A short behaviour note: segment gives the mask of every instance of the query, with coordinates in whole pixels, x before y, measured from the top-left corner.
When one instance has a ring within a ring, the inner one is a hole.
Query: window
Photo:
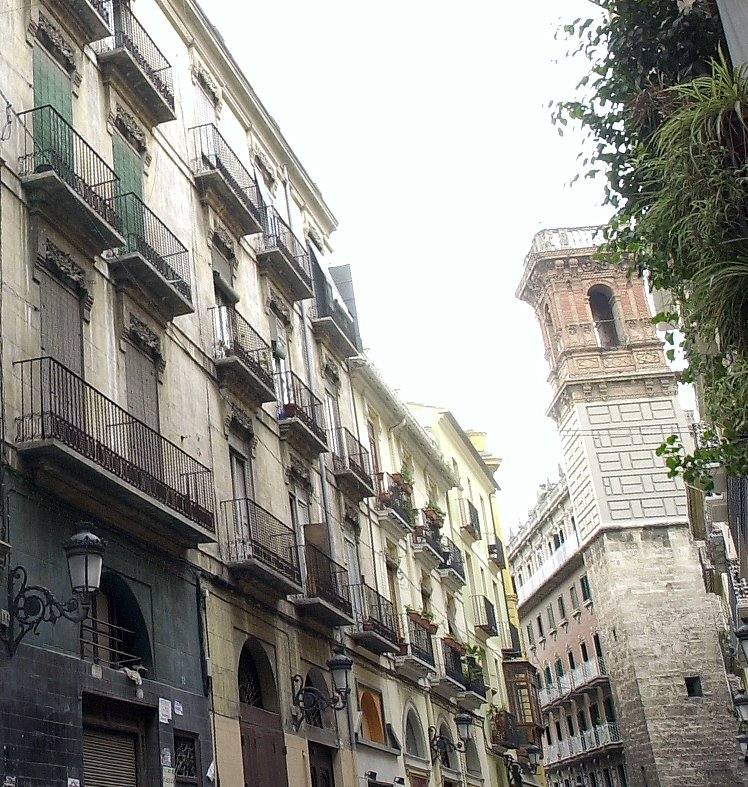
[[[550,631],[556,628],[554,611],[552,605],[548,605],[547,610],[547,617]]]
[[[174,762],[176,782],[177,785],[196,785],[201,783],[201,775],[198,763],[198,749],[196,737],[175,733],[174,736],[174,744],[175,762]]]
[[[580,584],[582,592],[582,597],[584,601],[591,601],[592,599],[591,591],[587,575],[583,575],[580,579]]]
[[[703,694],[700,676],[691,676],[685,678],[685,683],[688,697],[701,697]]]
[[[230,455],[231,475],[233,495],[235,500],[248,498],[251,497],[250,478],[250,471],[246,458],[234,450],[230,448]]]
[[[577,720],[578,728],[580,732],[585,732],[588,728],[586,718],[583,710],[577,711]]]
[[[619,763],[617,766],[618,777],[621,787],[628,787],[628,782],[625,767],[623,763]]]
[[[546,686],[551,686],[553,683],[553,678],[552,671],[550,665],[546,665],[544,669],[545,678]]]
[[[544,631],[541,614],[536,617],[536,624],[539,638],[542,639],[544,636]]]
[[[526,626],[527,638],[529,646],[534,646],[535,642],[533,630],[531,624],[527,624]]]
[[[564,676],[564,670],[563,663],[559,657],[555,663],[555,670],[558,677],[561,678]]]
[[[545,737],[547,745],[551,745],[552,741],[551,736],[550,727],[546,726],[545,729]]]
[[[595,285],[588,290],[589,304],[598,346],[602,348],[610,348],[620,346],[621,342],[615,312],[615,301],[612,290],[604,285]]]
[[[575,732],[574,731],[574,727],[573,716],[569,714],[566,717],[566,724],[569,736],[574,736]]]
[[[559,722],[555,720],[554,725],[555,723],[556,737],[558,741],[559,741],[563,739],[562,730]]]
[[[564,600],[562,596],[559,596],[557,602],[559,616],[561,621],[566,620],[566,613]]]
[[[421,724],[414,709],[409,709],[406,721],[405,740],[405,748],[406,754],[422,758],[426,757],[424,737]]]
[[[576,665],[575,663],[575,659],[574,655],[572,651],[568,651],[568,661],[570,670],[574,669]]]
[[[605,782],[605,787],[613,787],[613,783],[610,769],[606,767],[603,770],[603,774]]]
[[[41,334],[40,338],[42,354],[50,356],[77,374],[83,374],[83,327],[80,302],[77,296],[51,276],[40,272],[39,276],[40,292],[40,324]]]
[[[514,683],[515,695],[515,707],[518,722],[522,724],[532,724],[534,720],[533,717],[533,707],[530,687],[525,683]]]
[[[591,770],[588,775],[590,786],[591,787],[598,787],[597,775],[593,772]]]
[[[583,640],[580,645],[581,654],[582,656],[582,660],[585,662],[589,661],[589,656],[587,647],[585,642]]]
[[[599,707],[597,703],[591,703],[589,706],[589,713],[592,724],[596,726],[600,724],[600,718]]]
[[[576,586],[571,586],[569,590],[571,603],[573,612],[579,610],[579,600],[577,591]]]
[[[609,723],[613,723],[616,721],[616,717],[613,705],[612,697],[606,697],[604,701],[604,708],[606,721]]]
[[[383,715],[381,694],[372,690],[365,689],[359,691],[359,706],[362,714],[361,733],[364,739],[383,745],[386,743],[385,726]]]

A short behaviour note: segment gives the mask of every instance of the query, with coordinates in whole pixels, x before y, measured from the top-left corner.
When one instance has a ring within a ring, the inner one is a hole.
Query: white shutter
[[[137,787],[136,738],[132,735],[84,728],[83,735],[84,773],[83,787]]]

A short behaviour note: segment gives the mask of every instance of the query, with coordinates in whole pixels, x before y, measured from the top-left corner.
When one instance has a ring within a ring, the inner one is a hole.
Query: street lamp
[[[21,564],[8,572],[8,603],[9,623],[5,637],[9,655],[14,655],[20,643],[30,631],[37,633],[40,625],[45,622],[56,624],[61,617],[74,622],[80,622],[87,617],[93,595],[99,589],[105,545],[101,539],[88,529],[93,526],[89,523],[81,523],[81,531],[70,538],[64,545],[73,596],[65,602],[58,601],[50,590],[42,586],[28,584],[28,573]]]
[[[472,740],[472,718],[470,714],[464,711],[459,711],[454,718],[457,729],[459,740],[455,744],[447,737],[438,733],[435,727],[429,727],[428,731],[430,747],[432,752],[432,762],[436,762],[437,758],[445,754],[453,752],[464,752],[468,741]]]
[[[748,723],[748,695],[745,691],[741,690],[733,698],[733,702],[738,716],[741,722]]]
[[[350,692],[349,681],[349,676],[353,666],[353,660],[346,655],[342,647],[338,646],[333,655],[327,662],[327,666],[331,674],[333,686],[332,694],[327,696],[315,686],[306,685],[300,674],[292,675],[293,695],[292,704],[299,711],[295,717],[293,723],[295,730],[299,729],[304,720],[308,722],[327,708],[332,708],[336,711],[346,709]]]

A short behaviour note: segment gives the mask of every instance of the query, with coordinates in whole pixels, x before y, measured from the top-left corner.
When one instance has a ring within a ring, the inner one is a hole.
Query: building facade
[[[0,774],[7,785],[138,785],[359,786],[508,784],[503,754],[524,760],[533,687],[501,585],[509,583],[495,526],[491,457],[481,458],[457,430],[454,458],[486,499],[486,512],[467,506],[452,465],[362,354],[349,267],[335,265],[330,240],[337,220],[196,1],[47,0],[4,11],[0,88],[9,112],[0,140],[2,483],[3,513],[0,552],[12,592],[0,605]],[[76,603],[53,605],[71,598],[63,543],[80,529],[92,530],[106,542],[100,587],[78,620]],[[353,659],[345,708],[313,706],[315,697],[335,698],[328,662],[340,648]],[[470,738],[462,742],[454,718],[469,713]]]
[[[670,479],[655,449],[674,432],[688,441],[689,425],[677,400],[676,377],[669,369],[651,321],[642,282],[594,256],[602,235],[595,228],[543,231],[535,237],[517,294],[534,308],[542,331],[554,395],[549,410],[562,436],[563,480],[545,490],[528,522],[510,543],[510,560],[515,574],[522,631],[541,675],[550,783],[658,785],[739,783],[734,718],[717,631],[719,604],[705,592],[697,544],[689,528],[687,494],[679,479]]]

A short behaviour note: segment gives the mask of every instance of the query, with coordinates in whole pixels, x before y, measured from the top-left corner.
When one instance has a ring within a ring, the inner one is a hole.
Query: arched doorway
[[[244,787],[288,787],[284,737],[274,672],[269,658],[263,646],[252,637],[243,645],[238,666],[238,688],[241,741],[244,776]]]

